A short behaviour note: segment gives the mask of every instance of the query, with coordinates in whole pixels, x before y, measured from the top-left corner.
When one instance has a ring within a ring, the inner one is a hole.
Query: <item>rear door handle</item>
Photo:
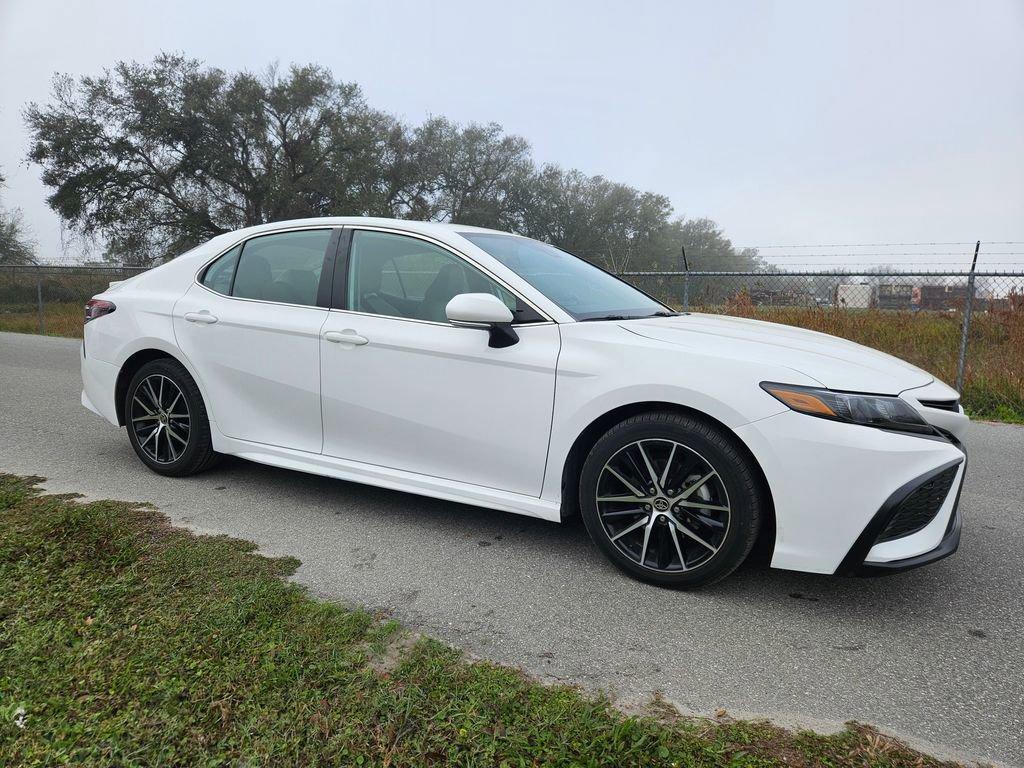
[[[212,324],[217,322],[218,318],[207,311],[203,311],[199,312],[189,312],[184,314],[184,319],[189,322],[203,324]]]
[[[367,338],[357,334],[354,330],[348,329],[341,332],[335,331],[328,331],[323,334],[323,338],[328,341],[335,343],[342,343],[357,346],[361,346],[369,343]]]

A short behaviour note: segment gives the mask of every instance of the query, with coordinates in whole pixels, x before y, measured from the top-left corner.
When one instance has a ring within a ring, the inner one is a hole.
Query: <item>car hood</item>
[[[895,395],[905,390],[926,385],[935,379],[930,374],[893,356],[834,336],[786,325],[726,316],[690,313],[671,317],[636,320],[623,323],[623,328],[644,337],[692,349],[701,354],[712,353],[747,360],[760,360],[776,366],[782,365],[796,370],[832,389]]]

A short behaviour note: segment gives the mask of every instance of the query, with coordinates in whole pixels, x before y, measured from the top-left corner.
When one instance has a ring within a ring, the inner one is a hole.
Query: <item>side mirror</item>
[[[519,338],[512,326],[513,312],[499,299],[491,293],[467,293],[454,296],[446,306],[446,315],[450,323],[456,326],[486,329],[490,331],[489,347],[497,348],[508,347],[518,342]]]

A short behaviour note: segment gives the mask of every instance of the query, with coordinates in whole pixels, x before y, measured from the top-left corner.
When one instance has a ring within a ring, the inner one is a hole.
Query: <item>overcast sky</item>
[[[263,2],[106,0],[100,1],[0,0],[0,166],[8,179],[2,204],[22,208],[46,259],[60,255],[57,219],[47,207],[37,168],[23,165],[28,142],[20,111],[28,101],[47,101],[52,73],[95,74],[120,59],[149,60],[160,51],[181,51],[222,68],[260,70],[271,61],[325,64],[341,79],[360,83],[370,104],[416,122],[435,114],[461,121],[495,121],[530,140],[537,162],[555,162],[668,195],[680,215],[713,217],[737,245],[966,241],[1024,241],[1024,1],[896,2],[543,2]],[[1024,251],[1024,245],[988,247],[989,251]],[[988,257],[988,262],[1023,261],[1024,256]]]

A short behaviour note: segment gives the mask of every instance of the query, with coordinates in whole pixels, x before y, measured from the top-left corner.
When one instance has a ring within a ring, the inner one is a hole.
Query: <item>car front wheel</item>
[[[146,363],[135,374],[127,390],[125,405],[125,419],[130,441],[138,457],[153,471],[168,476],[187,476],[201,471],[212,465],[219,456],[212,449],[212,440],[204,402],[195,381],[183,366],[175,360],[163,358]]]
[[[584,463],[580,479],[580,501],[583,520],[592,539],[611,561],[632,577],[667,587],[694,587],[710,584],[732,573],[752,551],[764,515],[758,476],[750,460],[722,428],[700,417],[674,412],[652,412],[634,416],[616,425],[597,441]]]

